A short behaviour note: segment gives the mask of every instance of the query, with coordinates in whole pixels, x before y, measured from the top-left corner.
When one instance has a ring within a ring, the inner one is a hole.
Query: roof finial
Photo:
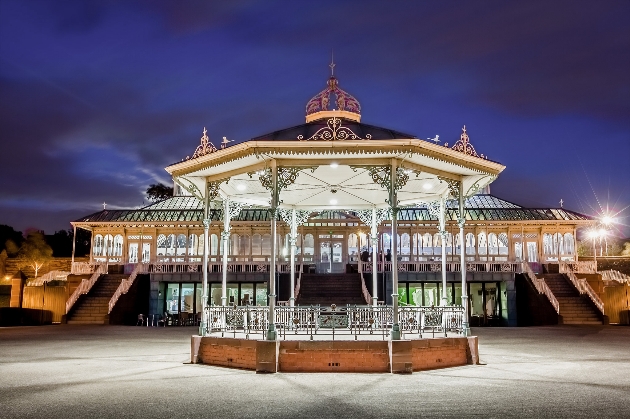
[[[334,77],[334,66],[335,68],[334,59],[334,50],[331,50],[331,64],[329,66],[331,69],[331,77]]]

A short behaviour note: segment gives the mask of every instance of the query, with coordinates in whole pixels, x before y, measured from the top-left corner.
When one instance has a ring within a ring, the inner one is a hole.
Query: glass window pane
[[[421,306],[423,305],[422,300],[422,287],[421,283],[410,283],[409,286],[409,304],[416,306]]]
[[[179,303],[178,305],[179,297],[179,283],[168,283],[166,291],[166,311],[170,314],[179,313]]]
[[[440,306],[439,284],[435,283],[425,283],[424,288],[424,306]]]
[[[267,284],[266,282],[264,283],[257,283],[256,286],[256,305],[261,306],[267,306]]]
[[[181,302],[181,312],[185,312],[192,313],[193,311],[194,286],[195,285],[189,283],[190,284],[182,284],[181,297],[180,296]]]
[[[247,305],[251,305],[253,302],[254,295],[253,290],[254,292],[254,288],[252,283],[242,283],[241,286],[240,305],[244,306]]]

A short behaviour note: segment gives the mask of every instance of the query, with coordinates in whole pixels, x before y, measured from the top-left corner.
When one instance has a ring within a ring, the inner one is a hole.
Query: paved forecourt
[[[610,326],[561,326],[534,328],[473,328],[473,334],[479,336],[480,364],[415,373],[411,375],[332,373],[259,374],[240,369],[190,364],[190,338],[194,328],[156,328],[112,326],[48,326],[0,329],[0,418],[171,417],[357,417],[519,417],[566,417],[579,418],[627,416],[630,409],[630,328]]]

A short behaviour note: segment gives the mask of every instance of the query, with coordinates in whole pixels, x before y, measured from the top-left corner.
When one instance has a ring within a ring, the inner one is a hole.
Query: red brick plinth
[[[207,337],[193,336],[191,342],[191,362],[212,365],[232,367],[254,370],[259,373],[290,372],[377,372],[410,373],[418,371],[479,363],[477,337],[456,337],[392,341],[279,341],[251,340],[222,337]]]

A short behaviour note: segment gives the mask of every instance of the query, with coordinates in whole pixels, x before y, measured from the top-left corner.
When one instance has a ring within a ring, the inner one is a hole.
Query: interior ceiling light
[[[236,190],[244,191],[246,188],[247,187],[243,184],[238,184],[236,188],[238,189]]]
[[[423,183],[423,189],[427,190],[432,189],[433,185],[429,183],[425,183],[424,185]]]
[[[333,169],[338,167],[338,163],[331,163],[330,165],[331,169],[332,167]]]
[[[331,199],[330,202],[331,205],[335,205],[337,204],[337,200],[335,199]]]

